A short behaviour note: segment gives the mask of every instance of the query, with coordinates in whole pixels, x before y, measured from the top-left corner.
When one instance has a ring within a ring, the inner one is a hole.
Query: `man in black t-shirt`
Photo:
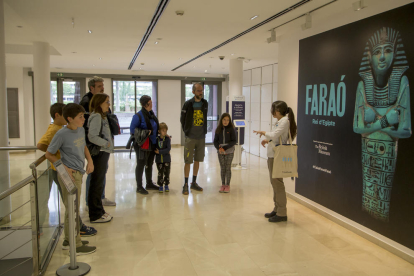
[[[191,163],[194,161],[193,170],[193,179],[190,188],[199,191],[203,191],[203,188],[196,183],[196,180],[199,168],[199,162],[204,162],[205,142],[205,136],[207,133],[207,120],[208,102],[203,97],[204,89],[203,84],[197,83],[193,85],[192,91],[194,95],[194,97],[184,103],[181,113],[181,117],[180,119],[185,136],[185,141],[184,156],[185,166],[184,170],[185,176],[185,182],[182,193],[187,196],[189,192],[188,187],[188,181]]]

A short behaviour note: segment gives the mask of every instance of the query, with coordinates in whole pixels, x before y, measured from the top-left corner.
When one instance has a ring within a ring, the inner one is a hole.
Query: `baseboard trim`
[[[345,228],[362,237],[368,240],[412,264],[414,264],[414,251],[388,238],[377,233],[370,229],[336,213],[334,215],[328,212],[334,212],[304,197],[294,193],[287,192],[287,197],[301,204],[315,212],[340,225]]]

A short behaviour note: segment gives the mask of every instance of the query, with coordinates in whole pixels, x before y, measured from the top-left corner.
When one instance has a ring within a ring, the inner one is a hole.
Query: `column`
[[[241,60],[236,59],[232,59],[230,60],[229,83],[229,113],[231,116],[232,112],[232,103],[234,96],[239,96],[243,95],[243,61]],[[238,164],[240,161],[240,152],[239,145],[237,145],[236,148],[233,161],[232,164]]]
[[[235,59],[231,59],[230,62],[229,84],[229,113],[232,114],[231,105],[232,107],[231,103],[232,101],[234,96],[239,96],[244,94],[242,94],[243,84],[243,61],[241,60]]]
[[[43,42],[33,42],[33,61],[34,95],[35,138],[36,142],[39,140],[46,131],[51,120],[49,111],[51,102],[50,95],[50,47],[49,43]],[[39,157],[44,153],[38,152],[36,157]]]
[[[7,147],[9,138],[8,135],[8,123],[7,100],[6,68],[5,61],[5,40],[4,17],[4,5],[3,0],[0,0],[0,129],[2,130],[2,134],[0,136],[0,147]],[[0,193],[6,190],[10,187],[9,168],[9,155],[8,151],[0,151]],[[7,214],[11,211],[11,203],[10,197],[0,201],[0,217],[1,217]],[[10,216],[4,218],[0,221],[0,225],[10,222]]]

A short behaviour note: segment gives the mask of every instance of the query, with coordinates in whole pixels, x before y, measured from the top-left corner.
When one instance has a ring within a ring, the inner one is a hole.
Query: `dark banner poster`
[[[231,116],[233,121],[236,120],[245,120],[245,101],[244,96],[234,96],[234,98],[232,102],[232,112]],[[240,145],[244,145],[244,138],[245,128],[240,128]],[[226,104],[226,111],[228,114],[229,110],[229,102],[227,99]],[[238,138],[238,128],[236,128],[236,133]]]
[[[410,4],[300,41],[299,60],[298,121],[298,169],[299,177],[296,181],[296,192],[411,249],[414,249],[414,138],[412,134],[412,118],[413,102],[409,84],[414,84],[414,4]]]

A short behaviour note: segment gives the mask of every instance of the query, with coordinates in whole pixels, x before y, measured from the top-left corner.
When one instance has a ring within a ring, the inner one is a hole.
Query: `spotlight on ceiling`
[[[306,14],[305,23],[301,25],[302,30],[310,29],[312,26],[312,18],[310,14],[311,13],[308,13]]]
[[[88,30],[88,33],[91,34],[92,32],[92,30]]]
[[[277,42],[276,41],[276,33],[275,29],[272,29],[271,31],[271,35],[268,39],[267,37],[267,43]]]
[[[354,11],[358,11],[366,7],[364,4],[364,0],[360,0],[356,2],[355,2],[352,4],[353,8]]]
[[[257,18],[259,16],[257,15],[254,16],[249,19],[253,20]]]
[[[160,42],[156,41],[155,40],[155,44],[158,44]]]

